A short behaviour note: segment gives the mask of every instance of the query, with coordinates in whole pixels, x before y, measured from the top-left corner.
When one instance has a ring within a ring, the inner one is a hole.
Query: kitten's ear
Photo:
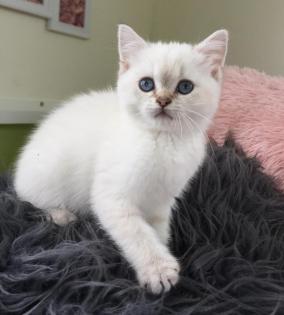
[[[215,79],[219,80],[221,76],[221,70],[224,65],[227,52],[228,40],[229,36],[227,30],[218,30],[212,34],[204,40],[195,46],[195,49],[205,57],[204,60],[206,64],[210,67],[211,74]]]
[[[120,63],[120,73],[121,73],[127,70],[129,66],[129,59],[139,51],[147,46],[147,44],[142,37],[141,37],[130,27],[126,25],[122,24],[120,24],[118,28],[118,44]]]

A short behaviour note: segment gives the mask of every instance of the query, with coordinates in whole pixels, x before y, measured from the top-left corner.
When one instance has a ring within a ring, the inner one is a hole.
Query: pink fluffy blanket
[[[265,172],[274,177],[280,189],[284,190],[284,77],[272,77],[252,69],[233,67],[230,66],[225,69],[223,92],[219,110],[216,115],[211,129],[209,133],[218,143],[222,143],[229,130],[231,130],[236,140],[250,156],[256,156],[261,162]]]

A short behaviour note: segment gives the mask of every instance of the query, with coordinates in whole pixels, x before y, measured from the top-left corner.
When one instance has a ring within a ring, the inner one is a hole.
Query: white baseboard
[[[0,99],[0,124],[32,124],[36,123],[42,119],[43,117],[61,102],[57,100],[44,99],[38,100],[32,99],[12,99],[8,98],[6,99]]]

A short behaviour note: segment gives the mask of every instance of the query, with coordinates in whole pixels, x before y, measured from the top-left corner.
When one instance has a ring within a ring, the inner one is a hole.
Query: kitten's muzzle
[[[163,108],[165,107],[160,107],[162,108],[157,110],[155,115],[154,116],[155,118],[159,117],[163,118],[167,118],[172,120],[174,118]]]
[[[163,108],[169,105],[170,103],[171,105],[172,99],[173,98],[162,96],[158,96],[156,99],[156,101],[159,105],[162,109]]]

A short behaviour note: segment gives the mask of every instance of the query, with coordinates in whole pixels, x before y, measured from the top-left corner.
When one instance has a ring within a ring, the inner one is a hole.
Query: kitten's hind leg
[[[70,211],[64,208],[55,208],[53,209],[49,209],[48,211],[49,215],[50,215],[55,223],[62,226],[67,224],[76,220],[76,215],[74,214]]]

